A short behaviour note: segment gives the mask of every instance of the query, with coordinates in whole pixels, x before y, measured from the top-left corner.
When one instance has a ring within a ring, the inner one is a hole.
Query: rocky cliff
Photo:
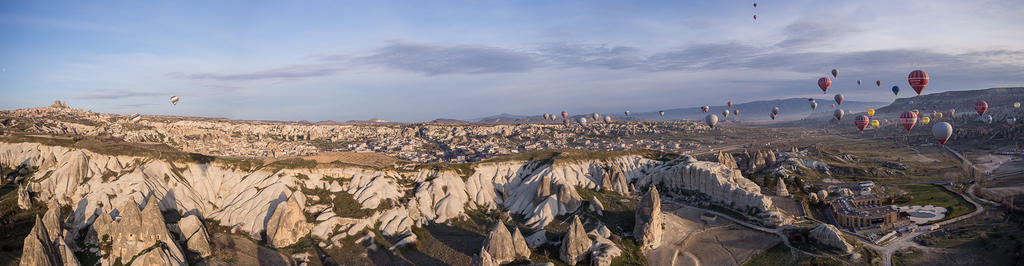
[[[469,172],[427,168],[409,171],[337,165],[297,168],[249,165],[229,160],[198,161],[158,159],[144,156],[112,155],[85,150],[31,143],[0,143],[0,165],[27,165],[38,170],[23,180],[22,201],[55,202],[73,209],[67,224],[69,239],[88,231],[87,242],[117,246],[115,258],[137,254],[147,248],[162,245],[148,260],[176,263],[185,261],[181,247],[203,254],[202,236],[191,229],[179,228],[186,239],[173,242],[158,216],[162,213],[174,213],[181,217],[195,216],[197,220],[208,220],[279,247],[286,246],[307,235],[333,246],[341,246],[340,240],[374,227],[390,239],[398,239],[396,245],[416,243],[413,227],[465,218],[468,210],[501,210],[523,216],[524,224],[535,229],[543,228],[557,216],[572,213],[585,202],[578,190],[606,190],[625,195],[634,194],[633,186],[655,186],[676,191],[689,191],[740,211],[772,211],[771,201],[761,195],[756,185],[742,177],[738,171],[717,163],[696,161],[691,158],[665,162],[634,155],[625,155],[599,159],[570,159],[554,161],[498,161],[473,164]],[[145,228],[146,239],[141,240],[133,234],[116,237],[116,233],[133,231],[125,228]],[[350,197],[358,206],[337,206],[337,197]],[[363,210],[360,214],[342,212],[353,207]],[[102,235],[112,236],[115,241],[104,242]],[[600,208],[600,202],[595,200],[591,207]],[[139,216],[139,221],[124,218]],[[154,218],[142,222],[143,216]],[[140,210],[140,202],[147,204]]]

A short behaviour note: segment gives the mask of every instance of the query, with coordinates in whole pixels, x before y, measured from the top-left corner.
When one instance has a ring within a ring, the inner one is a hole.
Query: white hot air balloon
[[[993,120],[993,117],[990,115],[985,115],[981,117],[982,122],[989,124],[991,124]]]
[[[836,109],[834,112],[834,116],[836,119],[837,120],[841,120],[843,117],[845,113],[844,112],[842,109]]]
[[[949,123],[945,122],[941,122],[933,125],[932,131],[933,135],[938,141],[939,143],[944,145],[950,137],[952,133],[952,127]]]
[[[626,116],[629,116],[630,115],[630,111],[628,110],[627,110],[624,112]]]
[[[611,116],[604,116],[604,120],[605,124],[609,124],[613,121],[612,120]]]
[[[779,107],[775,106],[777,107],[773,107],[772,112],[772,113],[777,115],[778,114],[780,110]]]
[[[718,121],[718,119],[717,115],[713,114],[710,114],[705,117],[705,122],[708,126],[714,128]]]
[[[592,116],[592,118],[596,121],[600,121],[600,115],[597,113],[593,113]]]
[[[587,120],[585,117],[581,117],[578,121],[581,126],[586,126]]]

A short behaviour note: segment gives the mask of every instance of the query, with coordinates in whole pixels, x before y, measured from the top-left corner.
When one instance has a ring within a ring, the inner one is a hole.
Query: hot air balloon
[[[707,113],[710,109],[710,107],[708,106],[704,106],[702,107],[701,108],[702,112]]]
[[[774,120],[775,120],[775,119],[777,116],[777,114],[773,113],[771,113],[770,116],[771,119]]]
[[[862,84],[861,80],[857,80],[857,84],[859,85],[863,85]]]
[[[825,77],[821,77],[820,79],[819,77],[818,84],[819,88],[823,91],[823,94],[827,93],[827,91],[829,88],[831,84],[831,80],[829,78]]]
[[[975,103],[974,108],[977,112],[979,115],[983,115],[987,110],[988,109],[988,105],[986,101],[982,100],[980,100]]]
[[[659,111],[659,114],[662,118],[665,114],[665,112],[663,111]]]
[[[894,95],[898,95],[898,94],[900,90],[901,89],[897,86],[893,86],[892,89],[892,93],[893,91]]]
[[[588,120],[584,117],[580,117],[578,121],[578,123],[582,126],[586,126],[586,124]]]
[[[871,120],[870,123],[871,126],[875,128],[878,128],[880,124],[878,120]]]
[[[757,3],[755,1],[753,4],[753,7],[757,8],[755,7],[757,7]]]
[[[810,105],[812,109],[813,110],[811,111],[816,110],[816,107],[819,105],[815,102],[811,102]]]
[[[948,111],[951,118],[954,118],[955,112],[957,110],[950,108],[952,109],[948,109],[950,110]]]
[[[1019,102],[1015,102],[1013,105],[1014,108],[1019,108],[1021,107],[1021,103]]]
[[[180,98],[177,96],[173,96],[170,99],[170,103],[171,101],[172,105],[176,105],[176,104],[179,100]]]
[[[937,117],[936,116],[938,112],[934,110],[931,112],[931,116],[933,117]]]
[[[860,115],[855,118],[854,123],[857,128],[861,131],[863,131],[869,123],[869,117],[864,115]]]
[[[845,113],[844,112],[842,109],[836,109],[834,112],[834,116],[836,119],[837,120],[841,120],[843,117]]]
[[[952,134],[952,127],[949,123],[945,122],[940,122],[933,125],[932,129],[932,133],[939,143],[943,145],[946,143]]]
[[[140,121],[141,119],[141,115],[137,113],[135,113],[129,117],[129,121],[133,123],[136,123]]]
[[[567,119],[563,119],[563,123],[565,126],[569,126],[570,125],[570,121]]]
[[[561,115],[563,119],[567,119],[568,113],[566,111],[562,111],[561,114]]]
[[[722,112],[723,116],[727,118],[728,117],[730,113],[729,110],[726,110]]]
[[[913,109],[912,112],[916,115],[920,116],[920,113],[918,109]]]
[[[1007,116],[1006,121],[1008,122],[1006,123],[1011,125],[1015,123],[1016,119],[1014,116]]]
[[[836,103],[836,105],[841,105],[844,98],[842,94],[836,94],[834,97],[834,99]]]
[[[832,105],[831,103],[831,108],[833,108],[837,105],[833,103]]]
[[[875,110],[873,109],[868,109],[866,112],[869,117],[873,117],[874,113],[875,115]]]
[[[605,116],[604,119],[605,124],[607,125],[611,123],[612,121],[611,116]]]
[[[705,122],[708,126],[714,128],[718,121],[718,117],[714,114],[709,114],[704,118]]]
[[[907,129],[908,132],[913,128],[917,121],[917,115],[914,113],[910,111],[905,111],[900,115],[899,119],[900,123],[903,127]]]
[[[596,121],[600,121],[600,115],[597,113],[593,113],[592,116],[592,118]]]
[[[739,115],[740,111],[741,110],[735,109],[733,111],[734,116],[735,115]]]
[[[753,15],[753,18],[756,22],[757,16],[757,15]]]
[[[982,121],[983,122],[987,124],[991,124],[993,120],[993,117],[990,115],[985,115],[981,117]]]
[[[879,80],[876,81],[876,86],[879,87],[881,86],[881,81]]]
[[[730,109],[733,105],[734,104],[730,101],[729,102],[728,100],[727,105]]]
[[[920,95],[925,87],[929,84],[929,77],[925,71],[921,70],[913,70],[908,76],[908,82],[918,95]]]
[[[628,110],[627,110],[624,112],[626,116],[629,116],[630,115],[630,111]]]
[[[831,72],[834,78],[837,78],[838,72],[838,70],[837,69],[833,69]]]
[[[930,117],[924,116],[926,117],[921,117],[921,119],[920,119],[922,124],[926,125],[930,123]]]
[[[772,112],[772,113],[777,115],[778,114],[780,110],[779,107],[775,106],[777,107],[773,107]]]
[[[938,112],[935,114],[936,118],[940,119],[943,118],[944,114],[942,112]]]

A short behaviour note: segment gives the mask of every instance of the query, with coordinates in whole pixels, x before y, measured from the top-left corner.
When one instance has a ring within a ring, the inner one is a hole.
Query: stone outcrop
[[[160,209],[155,198],[151,196],[141,211],[134,200],[130,200],[117,209],[120,218],[109,225],[106,229],[100,228],[95,228],[98,236],[107,235],[111,246],[111,253],[103,259],[104,264],[112,265],[118,262],[126,264],[133,260],[141,265],[186,265],[185,256],[168,231]]]
[[[484,248],[494,261],[500,264],[513,261],[516,255],[515,248],[513,241],[512,236],[505,226],[500,220],[492,228],[485,239],[484,244]]]
[[[480,252],[472,258],[470,265],[473,266],[496,266],[501,265],[495,261],[486,250],[485,246],[481,248]]]
[[[287,202],[278,205],[267,223],[266,229],[267,243],[274,247],[279,248],[285,247],[293,244],[311,232],[312,225],[307,222],[303,210],[304,205],[299,202],[305,196],[300,192],[294,192],[289,198]]]
[[[187,250],[194,252],[204,258],[212,255],[212,250],[210,243],[209,234],[205,226],[197,216],[193,215],[189,215],[178,221],[178,226],[186,243]]]
[[[604,173],[601,183],[601,189],[606,190],[613,191],[625,195],[630,192],[629,187],[628,181],[618,164],[612,164],[606,173]]]
[[[819,243],[830,247],[835,248],[844,253],[848,253],[853,252],[853,246],[846,242],[841,233],[835,226],[828,224],[820,224],[809,231],[809,237]]]
[[[519,228],[516,226],[512,233],[512,242],[515,252],[515,256],[517,260],[522,260],[529,259],[531,255],[531,251],[529,247],[526,242],[526,241]]]
[[[18,207],[24,210],[30,209],[32,204],[31,200],[30,195],[26,186],[22,185],[18,185],[18,188],[17,193],[18,197],[17,201]]]
[[[64,230],[62,222],[60,220],[60,206],[55,202],[51,202],[47,211],[42,218],[36,217],[35,223],[28,236],[24,239],[22,252],[21,265],[80,265],[63,235]]]
[[[633,232],[634,237],[643,249],[654,249],[660,244],[663,232],[663,220],[661,210],[661,202],[657,187],[652,186],[648,192],[638,204],[636,211],[636,220]]]
[[[788,196],[790,195],[784,181],[781,177],[779,177],[777,183],[776,194],[780,196]]]
[[[585,230],[578,216],[574,216],[573,221],[568,228],[566,234],[563,238],[561,244],[559,258],[563,261],[569,264],[575,264],[583,259],[591,247],[592,243]]]
[[[637,182],[637,186],[657,186],[665,190],[671,190],[700,195],[700,199],[696,203],[704,204],[713,203],[736,210],[742,213],[755,213],[758,219],[767,224],[779,225],[787,220],[783,214],[774,209],[771,199],[761,194],[761,187],[752,181],[742,176],[740,171],[726,166],[720,163],[698,161],[688,156],[684,156],[684,159],[673,161],[649,170],[649,174]]]
[[[595,196],[589,201],[588,207],[589,211],[596,213],[598,215],[603,215],[604,206],[603,205],[599,199]]]
[[[739,168],[737,163],[735,159],[732,155],[728,153],[724,153],[720,151],[717,156],[716,160],[717,162],[722,164],[731,169],[735,169]]]

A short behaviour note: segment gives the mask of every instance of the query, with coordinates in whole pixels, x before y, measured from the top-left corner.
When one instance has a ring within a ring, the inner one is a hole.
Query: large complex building
[[[833,210],[836,221],[838,225],[859,231],[872,230],[889,230],[897,226],[898,220],[898,209],[891,205],[883,205],[882,198],[876,195],[871,194],[867,195],[857,195],[844,197],[834,200],[830,203]]]

